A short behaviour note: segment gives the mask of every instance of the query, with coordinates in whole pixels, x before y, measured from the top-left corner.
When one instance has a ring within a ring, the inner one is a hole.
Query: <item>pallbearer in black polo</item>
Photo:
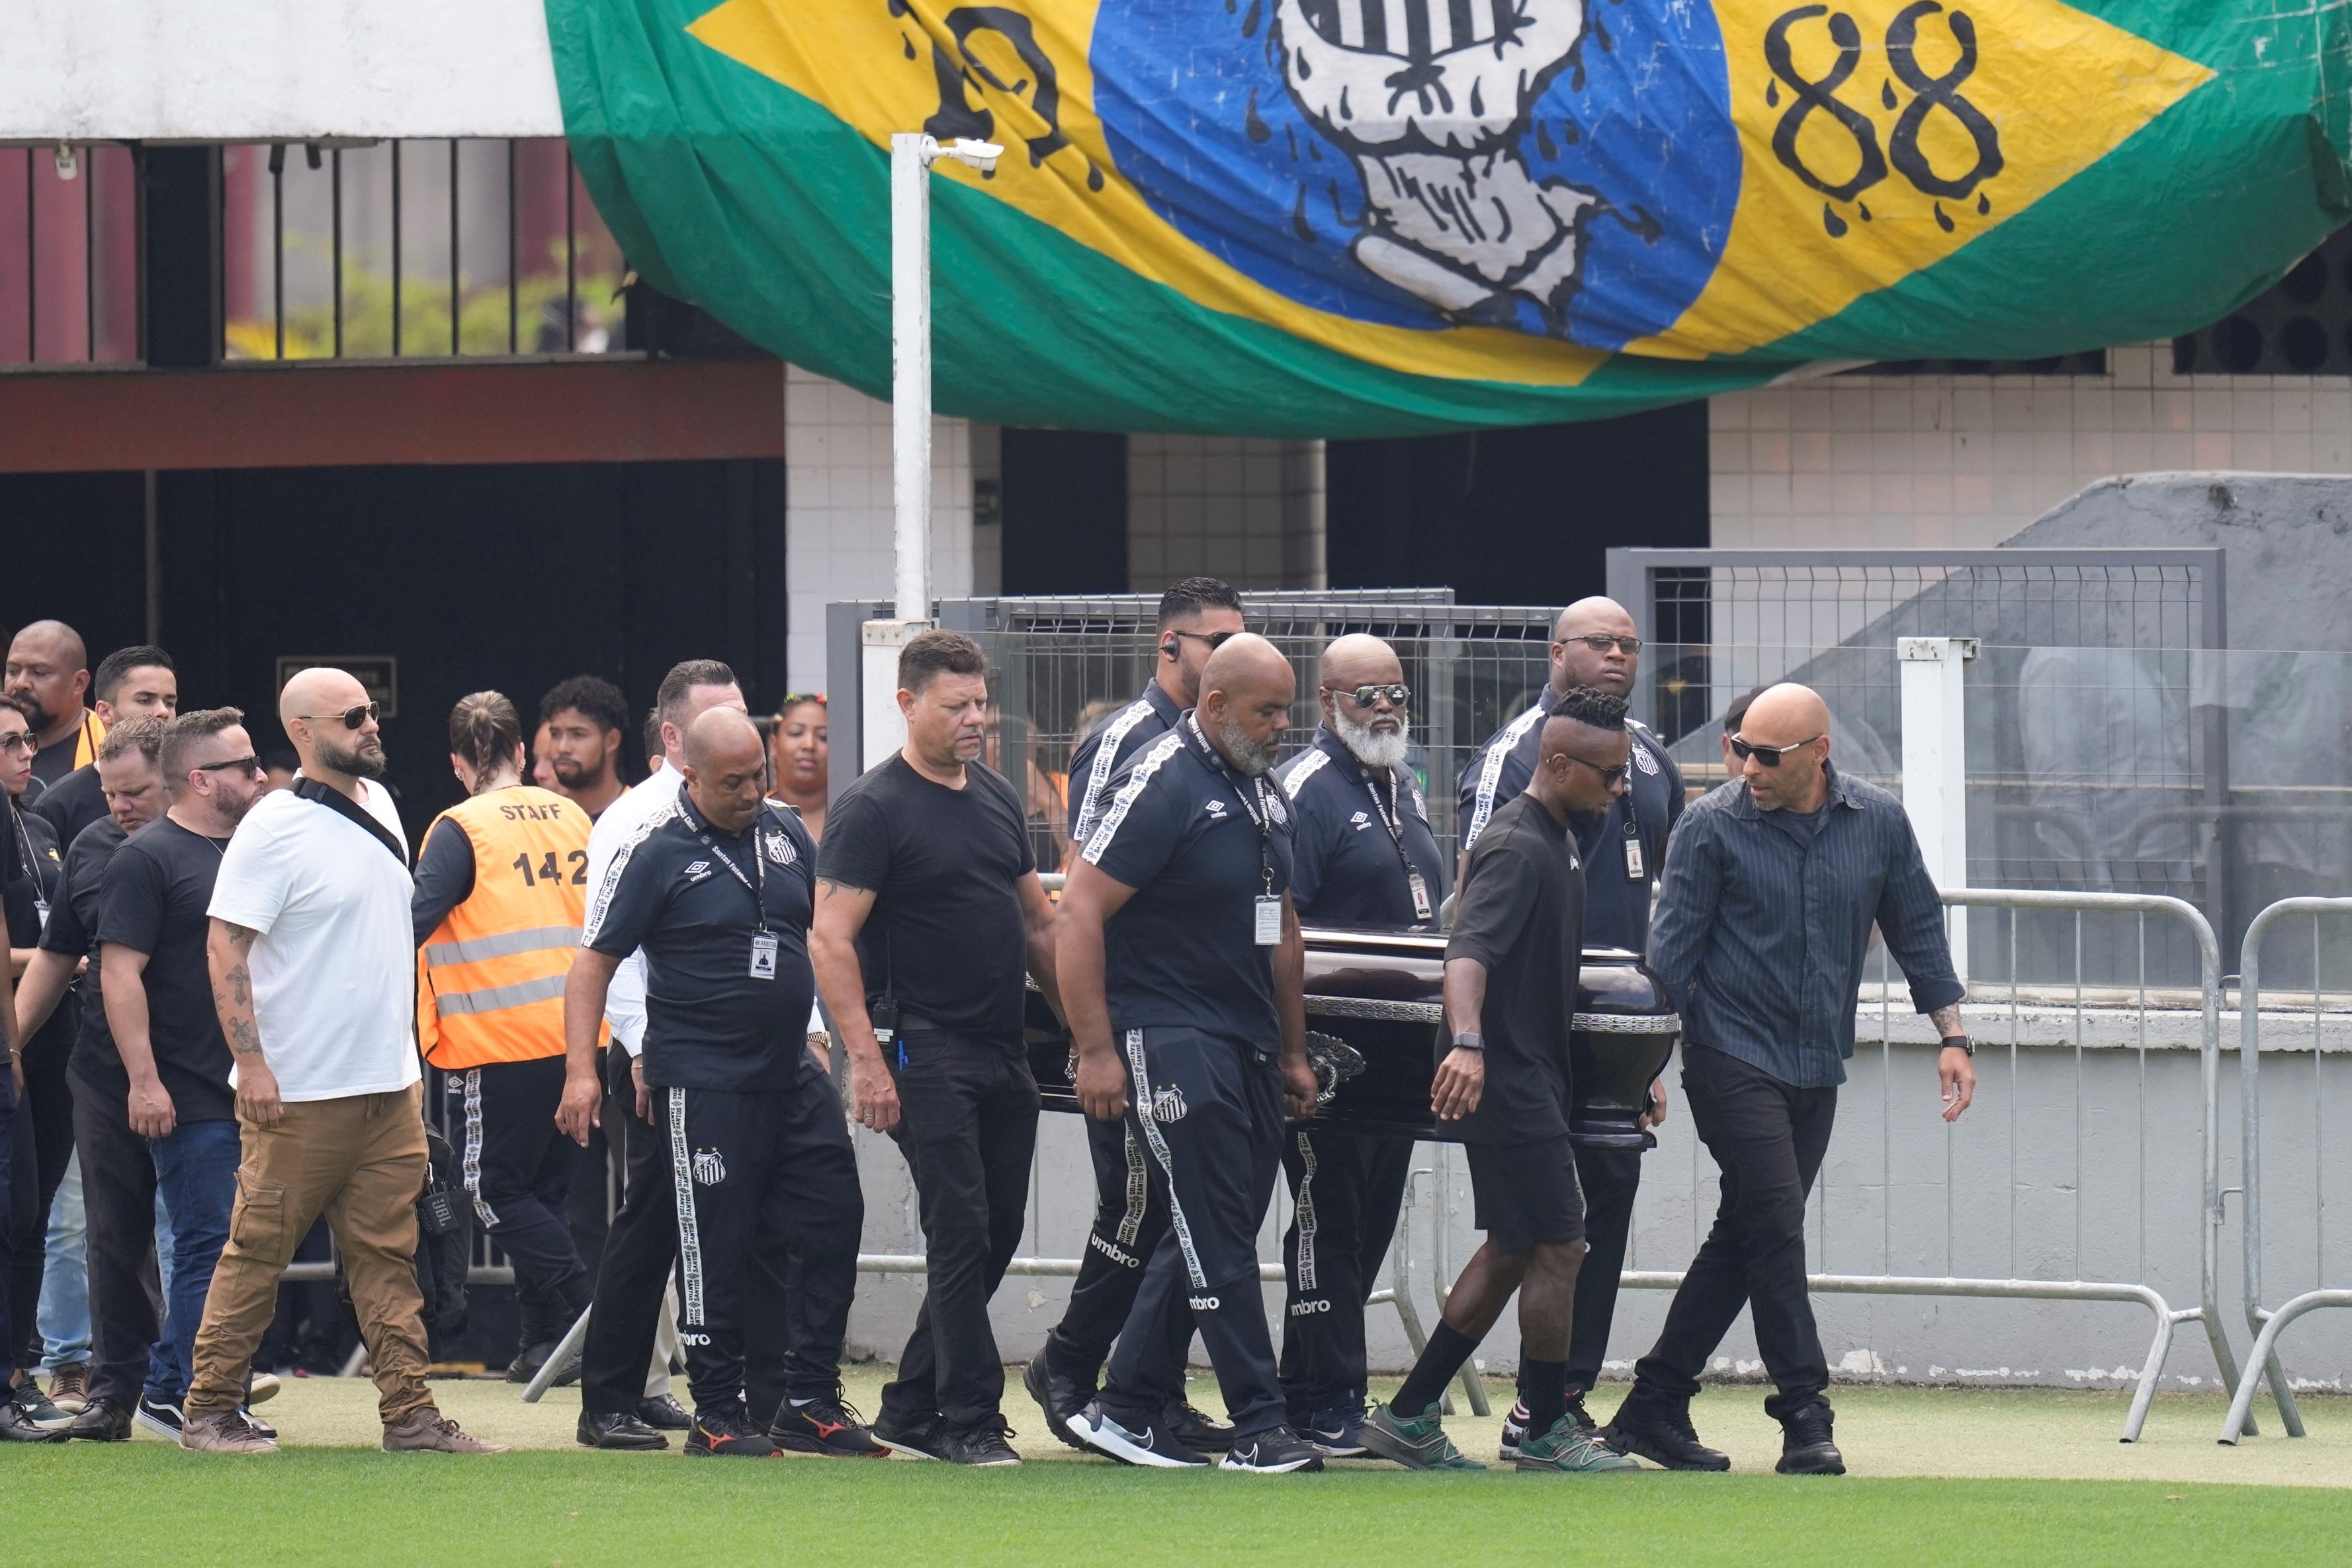
[[[1290,816],[1280,790],[1265,777],[1288,721],[1296,684],[1286,660],[1265,639],[1242,633],[1206,661],[1200,705],[1129,763],[1073,868],[1058,917],[1057,970],[1078,1057],[1076,1091],[1088,1115],[1104,1120],[1122,1115],[1153,1160],[1152,1181],[1168,1205],[1171,1227],[1151,1258],[1100,1394],[1068,1423],[1089,1446],[1133,1464],[1172,1468],[1206,1462],[1166,1430],[1162,1414],[1181,1391],[1182,1363],[1162,1331],[1168,1312],[1189,1307],[1209,1352],[1234,1426],[1224,1468],[1271,1472],[1321,1468],[1322,1458],[1287,1426],[1258,1282],[1255,1237],[1271,1197],[1286,1114],[1311,1115],[1316,1084],[1304,1053],[1303,948],[1287,891],[1291,869]]]
[[[1384,930],[1433,929],[1446,889],[1445,858],[1432,833],[1421,784],[1407,763],[1410,694],[1396,654],[1380,638],[1360,634],[1337,638],[1321,656],[1319,700],[1323,720],[1312,748],[1284,763],[1277,774],[1293,813],[1295,832],[1294,899],[1302,921],[1318,925]],[[1286,1282],[1281,1373],[1292,1427],[1329,1457],[1358,1456],[1366,1390],[1364,1301],[1394,1233],[1413,1148],[1411,1138],[1362,1133],[1306,1122],[1288,1130],[1282,1159],[1295,1201],[1295,1219],[1284,1243]]]

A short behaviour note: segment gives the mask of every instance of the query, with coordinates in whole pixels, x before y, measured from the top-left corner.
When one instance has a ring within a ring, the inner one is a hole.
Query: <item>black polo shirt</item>
[[[197,834],[165,816],[131,835],[112,858],[102,877],[98,940],[149,955],[142,978],[148,1003],[150,1044],[159,1077],[173,1100],[178,1121],[228,1121],[235,1117],[231,1056],[214,1007],[206,952],[210,901],[227,841]],[[87,1078],[127,1097],[129,1079],[110,1035],[107,1049],[79,1063]]]
[[[1360,762],[1328,726],[1318,728],[1313,746],[1285,763],[1276,773],[1293,810],[1295,846],[1293,899],[1301,921],[1332,926],[1400,930],[1417,926],[1432,929],[1447,887],[1444,858],[1428,822],[1425,796],[1411,770],[1402,766],[1381,774]],[[1407,862],[1423,879],[1429,913],[1417,913],[1408,878]]]
[[[1464,1142],[1522,1145],[1566,1136],[1570,1096],[1569,1040],[1581,957],[1584,878],[1569,834],[1532,795],[1523,794],[1496,810],[1468,855],[1446,957],[1475,959],[1486,969],[1487,985],[1479,1020],[1486,1057],[1480,1107],[1458,1124]]]
[[[1107,996],[1114,1029],[1185,1026],[1234,1038],[1270,1055],[1279,1049],[1280,1031],[1274,1003],[1270,946],[1257,944],[1255,900],[1269,889],[1277,897],[1290,887],[1293,852],[1290,814],[1278,784],[1240,777],[1215,752],[1188,715],[1114,775],[1101,816],[1082,851],[1086,859],[1136,893],[1107,924]]]
[[[681,783],[677,802],[654,814],[621,850],[587,910],[583,944],[619,959],[642,948],[646,966],[646,1020],[642,1054],[648,1085],[743,1091],[784,1089],[818,1072],[803,1045],[814,987],[805,943],[814,886],[815,847],[794,810],[766,801],[743,834],[730,837],[711,827],[694,811]],[[752,977],[753,941],[763,900],[766,930],[778,942],[773,979]]]
[[[1592,945],[1646,952],[1654,887],[1661,873],[1666,843],[1685,804],[1684,782],[1658,736],[1645,726],[1629,718],[1628,789],[1603,815],[1570,819],[1585,869],[1587,898],[1584,935]],[[1548,685],[1532,706],[1499,731],[1471,756],[1460,777],[1459,818],[1463,850],[1471,848],[1500,806],[1525,792],[1537,763],[1542,721],[1556,707],[1558,697]]]
[[[118,1059],[102,1006],[98,943],[104,873],[127,837],[110,815],[91,825],[77,837],[66,854],[61,899],[55,902],[40,944],[43,950],[89,961],[88,970],[74,988],[79,999],[79,1031],[70,1061],[77,1075],[94,1064],[100,1088],[106,1083],[105,1062]]]
[[[1104,719],[1080,743],[1071,759],[1067,786],[1070,838],[1074,845],[1081,845],[1109,798],[1108,785],[1115,773],[1152,741],[1175,728],[1182,711],[1155,680],[1148,684],[1142,695],[1128,707]]]

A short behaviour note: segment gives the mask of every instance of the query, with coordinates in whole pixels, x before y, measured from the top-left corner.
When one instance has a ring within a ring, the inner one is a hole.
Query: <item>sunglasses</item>
[[[31,752],[37,750],[37,741],[29,731],[17,731],[0,736],[0,751],[11,752],[21,751]]]
[[[296,715],[307,721],[317,721],[339,719],[347,730],[357,731],[365,723],[379,717],[379,704],[372,701],[362,704],[355,705],[338,713]]]
[[[1601,776],[1604,784],[1612,786],[1628,775],[1629,768],[1627,764],[1621,764],[1612,767],[1604,767],[1571,754],[1563,752],[1555,754],[1591,769]]]
[[[1607,634],[1590,634],[1563,640],[1581,642],[1596,652],[1605,653],[1612,647],[1629,657],[1637,655],[1644,643],[1637,637],[1619,637]]]
[[[1325,687],[1326,690],[1348,697],[1357,707],[1369,709],[1384,698],[1391,706],[1402,709],[1409,704],[1412,693],[1411,686],[1402,683],[1381,685],[1366,685],[1346,689]]]
[[[250,776],[264,772],[263,764],[257,755],[248,755],[243,758],[191,767],[191,772],[236,772]]]
[[[1818,735],[1803,741],[1778,745],[1754,745],[1735,735],[1730,739],[1729,745],[1735,756],[1743,761],[1752,756],[1768,769],[1780,767],[1785,754],[1826,737]]]
[[[1240,634],[1234,631],[1223,631],[1213,634],[1202,634],[1181,630],[1171,630],[1171,635],[1177,637],[1202,641],[1213,651],[1232,637]]]

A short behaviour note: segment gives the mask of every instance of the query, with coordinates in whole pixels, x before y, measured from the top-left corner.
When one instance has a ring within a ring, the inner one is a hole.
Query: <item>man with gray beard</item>
[[[1335,639],[1321,656],[1319,698],[1323,720],[1313,744],[1276,772],[1294,817],[1293,897],[1304,923],[1361,929],[1433,931],[1445,890],[1445,858],[1433,835],[1421,783],[1407,763],[1410,692],[1397,654],[1381,639],[1360,633]],[[1362,1133],[1307,1122],[1288,1129],[1282,1159],[1296,1205],[1294,1223],[1285,1239],[1286,1292],[1280,1373],[1293,1428],[1329,1457],[1359,1457],[1366,1393],[1364,1302],[1395,1229],[1413,1145],[1410,1138]]]

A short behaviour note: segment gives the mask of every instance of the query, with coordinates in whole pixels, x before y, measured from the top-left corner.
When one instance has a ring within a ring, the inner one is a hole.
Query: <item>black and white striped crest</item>
[[[1338,47],[1418,61],[1508,35],[1517,26],[1519,0],[1299,0],[1299,10],[1320,37]]]

